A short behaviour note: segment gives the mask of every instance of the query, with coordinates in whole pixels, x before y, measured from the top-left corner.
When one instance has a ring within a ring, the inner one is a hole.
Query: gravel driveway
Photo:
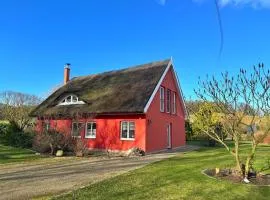
[[[0,166],[0,200],[19,199],[29,199],[36,197],[57,194],[78,188],[88,184],[108,178],[143,166],[150,163],[174,156],[178,153],[193,150],[197,148],[193,146],[187,146],[175,151],[148,155],[143,157],[133,157],[129,158],[117,157],[109,159],[109,158],[65,158],[61,158],[49,163],[30,163]]]

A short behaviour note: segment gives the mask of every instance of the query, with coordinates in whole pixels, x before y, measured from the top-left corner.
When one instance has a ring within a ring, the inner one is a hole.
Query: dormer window
[[[75,95],[69,95],[65,97],[59,104],[60,105],[65,105],[80,104],[85,104],[84,102],[79,100],[79,98]]]

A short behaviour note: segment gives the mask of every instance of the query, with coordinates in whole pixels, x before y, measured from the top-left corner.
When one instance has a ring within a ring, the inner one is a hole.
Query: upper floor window
[[[86,125],[85,138],[96,138],[96,122],[88,122]]]
[[[169,113],[171,112],[171,90],[169,89],[167,89],[166,100],[167,101],[166,104],[166,112]]]
[[[165,98],[164,91],[164,87],[160,87],[160,111],[163,112],[164,112],[165,104]]]
[[[121,139],[124,140],[134,140],[135,138],[135,122],[127,121],[122,121],[121,124]]]
[[[172,113],[175,114],[176,114],[176,92],[173,92],[172,106]]]
[[[78,104],[84,104],[84,102],[79,100],[79,98],[75,95],[69,95],[67,96],[63,99],[62,100],[59,104],[59,105],[63,105]]]

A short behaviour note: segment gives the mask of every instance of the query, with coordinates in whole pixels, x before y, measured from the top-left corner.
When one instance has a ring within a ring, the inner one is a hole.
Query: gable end
[[[178,92],[181,100],[180,100],[184,110],[185,116],[186,118],[187,116],[187,111],[183,97],[183,95],[182,91],[180,87],[180,83],[177,75],[174,69],[174,65],[173,64],[172,59],[171,59],[166,68],[160,79],[155,88],[144,109],[144,113],[146,113],[152,102],[157,92],[158,92],[162,82],[163,82],[164,79],[170,68],[172,68],[172,70],[174,81],[177,87]]]

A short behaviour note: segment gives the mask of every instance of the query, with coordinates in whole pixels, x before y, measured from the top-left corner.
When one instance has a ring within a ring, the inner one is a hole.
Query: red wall
[[[160,112],[160,96],[159,89],[156,94],[150,106],[146,115],[147,124],[146,147],[146,152],[150,152],[167,149],[167,134],[166,130],[167,124],[172,123],[172,149],[180,146],[185,145],[185,119],[183,106],[180,100],[180,95],[177,90],[177,86],[174,80],[172,67],[167,73],[161,85],[161,86],[165,87],[165,92],[168,87],[172,92],[176,92],[176,114],[166,113],[166,91],[165,94],[165,113]]]
[[[146,151],[145,144],[145,140],[146,124],[145,115],[124,115],[122,116],[102,116],[94,118],[85,119],[77,120],[77,121],[85,123],[88,122],[96,122],[97,126],[96,138],[85,138],[85,127],[81,133],[81,137],[87,144],[88,148],[101,149],[121,150],[124,151],[129,149],[133,147],[138,147],[143,150]],[[135,140],[120,140],[120,128],[121,127],[120,122],[124,120],[127,121],[135,121]],[[60,131],[71,134],[72,120],[50,120],[50,127],[55,128]],[[39,131],[41,126],[41,119],[38,123]]]

